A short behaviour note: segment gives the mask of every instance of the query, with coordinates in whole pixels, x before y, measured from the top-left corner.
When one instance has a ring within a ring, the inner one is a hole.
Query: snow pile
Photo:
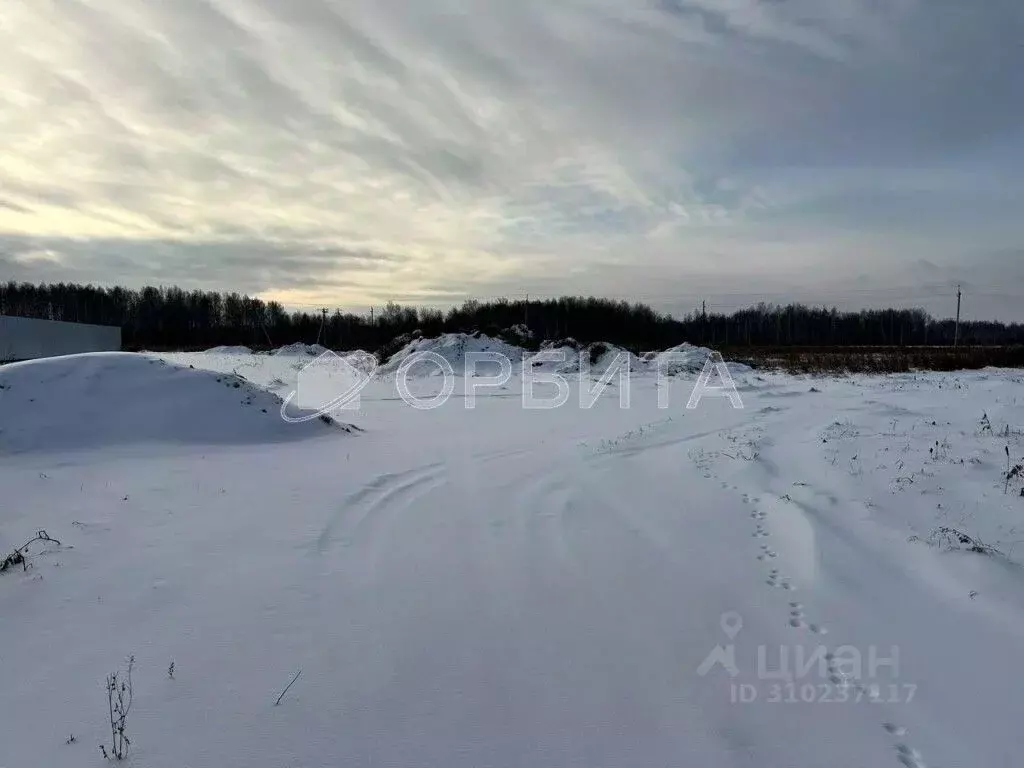
[[[326,426],[320,422],[297,425],[286,424],[279,417],[280,400],[236,376],[209,373],[170,365],[157,359],[131,353],[93,353],[52,358],[8,365],[0,369],[0,455],[52,451],[91,450],[148,443],[215,445],[277,442],[322,434]]]
[[[532,370],[557,373],[563,375],[575,375],[587,370],[591,376],[601,376],[614,364],[624,356],[629,358],[629,369],[632,374],[654,374],[660,372],[666,376],[689,375],[700,373],[712,349],[684,343],[659,352],[652,352],[639,357],[624,348],[609,342],[596,342],[585,346],[574,339],[568,339],[543,344],[541,350],[526,359],[526,366]],[[749,372],[751,367],[740,363],[726,362],[729,372],[733,375]]]
[[[458,377],[467,374],[467,367],[472,368],[473,360],[467,365],[467,356],[471,353],[496,353],[504,356],[512,362],[514,372],[526,353],[523,349],[485,335],[470,335],[462,333],[453,333],[430,339],[422,338],[414,339],[393,355],[377,371],[382,376],[394,375],[406,361],[415,356],[426,356],[427,360],[413,363],[408,370],[410,376],[441,376],[441,371],[437,363],[428,361],[436,355],[448,362]],[[491,376],[497,373],[497,365],[477,361],[475,369],[477,375]]]
[[[545,341],[538,352],[529,352],[512,343],[484,335],[456,333],[429,339],[411,335],[397,338],[390,349],[398,349],[384,363],[374,369],[370,353],[358,351],[332,353],[321,345],[292,344],[266,354],[247,351],[246,347],[218,347],[199,353],[159,353],[160,358],[181,366],[237,375],[283,398],[296,389],[300,373],[312,364],[321,369],[344,368],[346,364],[383,381],[391,379],[404,362],[417,353],[434,353],[447,361],[457,376],[464,376],[466,369],[466,356],[472,352],[495,352],[504,355],[511,361],[513,377],[521,377],[524,361],[526,369],[541,373],[554,373],[571,378],[580,374],[581,366],[592,377],[602,377],[621,355],[628,356],[631,376],[654,376],[660,369],[665,376],[696,377],[712,350],[686,343],[659,352],[652,352],[639,357],[624,348],[609,342],[581,343],[573,338]],[[436,379],[442,375],[437,363],[425,361],[412,364],[408,374],[413,378]],[[479,362],[475,372],[480,376],[498,375],[498,365]],[[727,362],[730,373],[734,376],[751,371],[746,364]]]
[[[206,350],[202,354],[211,355],[231,355],[235,356],[242,355],[253,355],[253,350],[245,346],[217,346]]]
[[[603,374],[612,366],[624,358],[628,359],[630,371],[639,371],[643,368],[641,360],[631,352],[621,347],[605,342],[598,342],[587,347],[583,370],[589,370],[590,374],[599,376]],[[589,369],[585,366],[589,363]]]
[[[582,345],[573,338],[544,344],[540,351],[526,359],[525,364],[527,368],[536,371],[557,373],[561,375],[576,375],[583,372],[593,376],[600,376],[624,358],[628,358],[630,373],[639,373],[644,371],[646,367],[641,359],[622,347],[606,342],[597,342],[586,345]]]
[[[318,343],[310,344],[297,343],[286,345],[271,351],[269,354],[274,356],[295,357],[317,357],[330,350]]]
[[[713,350],[708,348],[694,345],[685,342],[658,353],[644,355],[644,363],[650,370],[659,371],[666,376],[671,376],[700,373]],[[751,368],[745,364],[726,361],[727,368],[732,375],[749,372]]]
[[[339,354],[339,358],[345,365],[368,374],[374,373],[378,367],[376,359],[372,353],[361,350],[356,350]]]
[[[200,353],[161,353],[156,356],[175,365],[242,377],[247,381],[284,399],[298,388],[298,380],[303,371],[312,366],[320,372],[336,370],[343,376],[347,365],[367,373],[374,369],[373,355],[360,351],[333,353],[317,345],[292,345],[277,350],[277,354],[266,354],[253,352],[248,355],[214,350]]]
[[[500,336],[510,343],[522,346],[529,346],[534,339],[535,335],[526,324],[515,324],[501,331]]]
[[[559,373],[563,374],[578,372],[579,368],[579,356],[582,345],[573,338],[567,338],[556,341],[546,341],[542,343],[539,351],[525,358],[524,365],[526,369],[540,372]]]

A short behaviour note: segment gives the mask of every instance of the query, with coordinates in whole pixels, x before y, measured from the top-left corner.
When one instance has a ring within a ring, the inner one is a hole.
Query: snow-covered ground
[[[26,572],[17,564],[0,576],[0,766],[99,766],[110,737],[104,678],[134,654],[130,765],[264,768],[377,765],[458,768],[513,766],[913,767],[1012,768],[1024,764],[1024,700],[1015,666],[1024,636],[1024,502],[1021,477],[1005,478],[1024,453],[1024,373],[1007,371],[816,379],[735,371],[744,409],[716,397],[684,409],[697,373],[685,365],[662,393],[650,372],[634,377],[626,410],[616,381],[588,410],[570,402],[555,410],[523,410],[521,378],[481,392],[470,410],[462,379],[444,407],[420,411],[405,405],[386,376],[363,389],[359,410],[342,412],[361,432],[318,421],[286,425],[275,410],[317,350],[260,356],[233,349],[186,355],[91,355],[0,367],[0,558],[43,529],[60,543],[32,544]],[[434,375],[411,382],[426,396],[443,385]],[[969,552],[974,543],[999,552]]]

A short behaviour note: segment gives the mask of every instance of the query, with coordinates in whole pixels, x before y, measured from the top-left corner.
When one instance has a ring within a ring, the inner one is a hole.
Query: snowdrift
[[[644,364],[649,368],[655,371],[661,370],[665,376],[670,376],[699,373],[713,350],[685,342],[660,352],[644,356]],[[745,364],[727,361],[726,365],[731,375],[749,372],[751,368]]]
[[[570,340],[566,342],[545,342],[537,353],[530,354],[524,361],[526,369],[541,372],[569,373],[578,372],[579,368],[579,356],[581,347]]]
[[[303,424],[287,424],[279,418],[280,399],[234,375],[192,370],[134,353],[94,353],[37,360],[0,367],[0,454],[81,450],[151,443],[202,445],[267,443],[301,439],[328,433],[330,426],[318,420]]]
[[[245,346],[217,346],[203,351],[203,354],[212,355],[251,355],[255,353],[250,348]]]
[[[550,342],[543,345],[540,351],[528,357],[525,362],[527,368],[536,371],[553,372],[565,375],[573,375],[584,372],[594,376],[600,376],[625,355],[629,360],[629,368],[632,373],[643,373],[646,368],[642,361],[626,349],[608,342],[595,342],[588,345],[583,345],[570,338],[556,342]]]
[[[655,374],[661,371],[663,375],[670,376],[699,374],[713,349],[684,343],[659,352],[651,352],[639,357],[623,347],[607,342],[596,342],[584,346],[571,338],[562,341],[546,343],[538,353],[528,356],[525,364],[535,370],[569,375],[587,371],[594,376],[601,376],[622,356],[628,357],[630,371],[634,374]],[[750,372],[750,367],[741,363],[727,362],[727,367],[732,375]]]
[[[350,376],[352,367],[372,376],[374,380],[387,384],[405,362],[418,353],[432,353],[447,362],[457,376],[465,376],[468,358],[474,352],[499,353],[511,360],[513,377],[521,377],[524,362],[527,369],[540,373],[556,373],[570,379],[579,376],[581,355],[588,377],[602,377],[621,355],[628,355],[631,375],[635,377],[655,377],[660,369],[665,376],[695,379],[712,350],[684,343],[663,351],[648,352],[640,356],[610,342],[581,343],[572,338],[545,341],[538,352],[529,351],[515,344],[482,334],[452,333],[433,338],[398,338],[390,348],[398,350],[377,365],[373,365],[373,355],[360,351],[331,353],[318,344],[291,344],[268,353],[252,352],[246,354],[238,347],[217,348],[197,353],[160,353],[158,357],[175,365],[239,377],[283,399],[298,388],[298,380],[302,372],[312,365],[322,377],[336,370],[338,376]],[[436,362],[425,361],[412,364],[408,371],[409,380],[420,379],[423,386],[432,386],[442,373]],[[495,376],[501,371],[496,363],[477,362],[475,372],[479,376]],[[748,366],[738,363],[726,363],[734,377],[750,371]],[[736,381],[743,388],[746,382]]]
[[[474,336],[457,332],[430,339],[421,338],[413,340],[389,358],[387,362],[378,369],[378,374],[382,376],[394,375],[410,357],[419,353],[431,353],[438,355],[450,364],[456,375],[461,376],[467,371],[467,355],[476,352],[500,353],[513,362],[514,372],[526,353],[523,349],[485,335]],[[425,376],[440,375],[440,370],[437,364],[429,362],[414,363],[409,370],[409,376]],[[478,375],[490,376],[496,374],[496,366],[478,362],[475,369]]]
[[[269,354],[274,356],[295,357],[317,357],[328,351],[326,347],[316,343],[312,344],[294,343],[272,350]]]
[[[430,339],[414,339],[389,358],[376,372],[382,376],[393,375],[407,359],[418,353],[431,352],[441,356],[450,364],[457,375],[464,375],[467,355],[472,352],[496,352],[504,355],[513,362],[513,374],[519,375],[522,363],[530,370],[572,376],[585,372],[592,376],[601,376],[623,356],[628,357],[631,374],[654,374],[659,371],[668,376],[697,374],[701,371],[712,349],[684,343],[660,352],[647,353],[641,357],[622,347],[609,342],[582,344],[571,338],[545,342],[536,354],[485,335],[475,336],[457,332]],[[438,366],[431,363],[417,363],[408,370],[411,377],[441,375]],[[740,363],[726,362],[730,373],[734,375],[750,372],[750,367]],[[490,375],[496,373],[485,365],[478,365],[477,374]]]

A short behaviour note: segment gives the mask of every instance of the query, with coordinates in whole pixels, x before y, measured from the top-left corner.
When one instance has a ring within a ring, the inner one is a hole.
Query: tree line
[[[783,306],[762,303],[730,314],[694,312],[680,318],[656,311],[645,304],[590,297],[566,297],[544,300],[467,301],[446,311],[389,304],[369,314],[289,312],[279,303],[239,294],[153,286],[137,289],[61,283],[39,284],[0,282],[0,314],[74,322],[121,326],[125,349],[202,349],[222,345],[243,345],[258,349],[294,343],[320,343],[329,348],[380,350],[397,337],[417,332],[430,337],[446,332],[478,332],[514,338],[524,344],[571,337],[582,343],[606,341],[639,351],[667,348],[685,341],[713,346],[895,346],[952,345],[955,332],[954,320],[937,320],[921,309],[867,309],[855,312],[796,304]],[[1024,325],[993,322],[962,322],[958,342],[969,345],[1024,344]]]

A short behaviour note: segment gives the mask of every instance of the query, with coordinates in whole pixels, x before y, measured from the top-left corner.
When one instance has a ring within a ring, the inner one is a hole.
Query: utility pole
[[[529,294],[526,294],[526,299],[524,311],[524,325],[528,327],[529,319],[528,321],[529,299]]]
[[[320,328],[319,329],[316,343],[319,344],[321,340],[322,333],[326,322],[327,312],[328,312],[327,308],[321,308],[321,316],[322,316]]]
[[[954,341],[954,348],[958,347],[959,332],[961,301],[961,287],[958,283],[957,296],[957,308]]]

